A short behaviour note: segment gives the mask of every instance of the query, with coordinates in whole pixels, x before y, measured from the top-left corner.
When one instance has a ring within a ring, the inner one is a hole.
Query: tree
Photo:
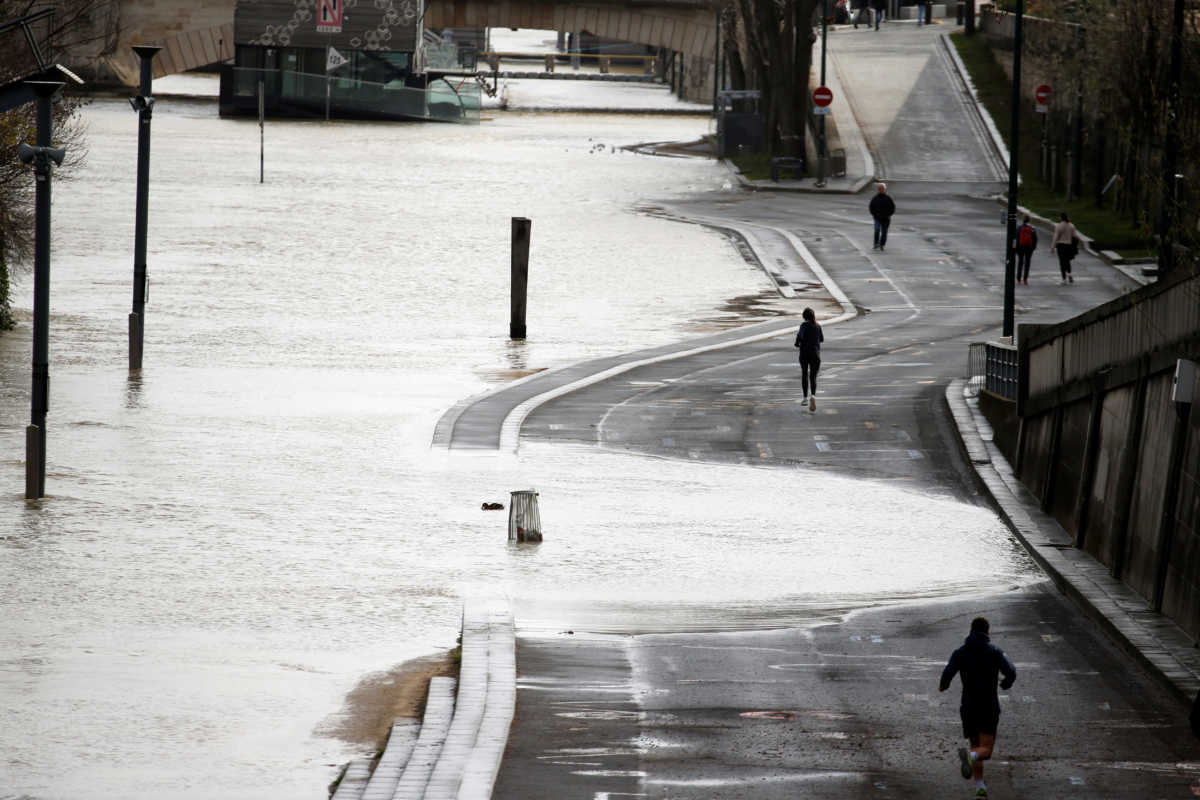
[[[736,68],[731,70],[735,82],[740,74],[745,82],[761,91],[761,108],[764,114],[768,155],[802,156],[804,152],[805,128],[812,43],[816,40],[810,25],[819,0],[731,0],[731,5],[725,7],[722,18],[733,35],[727,35],[728,52],[736,56]]]
[[[0,113],[0,331],[14,327],[10,303],[9,264],[26,260],[31,256],[33,243],[33,205],[34,183],[30,168],[20,162],[16,154],[21,143],[34,144],[36,139],[35,107],[31,103]],[[55,14],[39,23],[34,32],[45,61],[52,63],[68,62],[72,51],[90,44],[100,37],[95,25],[98,10],[110,4],[105,0],[62,0],[54,5]],[[54,105],[54,145],[68,147],[68,157],[57,176],[68,177],[71,167],[80,164],[85,154],[82,126],[77,116],[83,101],[69,96]],[[0,84],[5,84],[36,72],[39,68],[20,28],[0,36]],[[28,17],[48,5],[30,0],[0,0],[0,23]]]

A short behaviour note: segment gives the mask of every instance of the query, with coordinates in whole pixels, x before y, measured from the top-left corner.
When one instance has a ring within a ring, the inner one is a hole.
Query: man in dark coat
[[[938,690],[943,692],[948,689],[956,673],[961,676],[962,688],[960,711],[964,736],[969,740],[971,747],[958,749],[962,777],[966,779],[975,778],[977,798],[987,798],[987,790],[983,778],[983,762],[992,756],[1000,713],[997,685],[998,675],[1003,674],[998,687],[1006,690],[1012,686],[1016,678],[1016,670],[1002,650],[990,643],[988,620],[978,616],[971,623],[971,631],[963,646],[954,651],[941,676]]]
[[[884,250],[886,244],[888,229],[891,217],[895,212],[895,203],[887,193],[887,186],[882,182],[877,184],[877,193],[869,203],[869,210],[874,220],[874,242],[873,249]]]

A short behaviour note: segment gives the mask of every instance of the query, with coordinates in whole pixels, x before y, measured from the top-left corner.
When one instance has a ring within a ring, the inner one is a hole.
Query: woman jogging
[[[801,368],[803,397],[808,402],[810,411],[815,411],[816,380],[820,365],[820,345],[823,340],[823,332],[815,320],[815,314],[811,308],[805,308],[802,313],[803,320],[796,335],[794,346],[799,349],[799,361]]]
[[[1071,273],[1071,262],[1077,252],[1077,241],[1078,232],[1070,221],[1067,213],[1062,211],[1060,221],[1055,227],[1050,247],[1057,255],[1059,261],[1063,284],[1073,283],[1073,277]]]

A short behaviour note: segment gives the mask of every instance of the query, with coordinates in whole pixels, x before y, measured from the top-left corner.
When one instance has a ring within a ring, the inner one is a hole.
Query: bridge
[[[701,0],[623,0],[579,2],[547,0],[429,0],[425,4],[424,28],[438,30],[445,28],[520,28],[589,33],[598,36],[663,48],[711,65],[717,34],[715,12]],[[164,48],[154,61],[154,76],[159,77],[226,61],[234,57],[234,0],[111,0],[106,14],[96,14],[95,25],[109,34],[101,37],[102,50],[92,54],[85,70],[93,80],[135,86],[138,81],[138,59],[129,51],[132,44],[158,44]],[[347,13],[354,13],[354,6],[347,2]],[[703,75],[712,69],[694,71]]]

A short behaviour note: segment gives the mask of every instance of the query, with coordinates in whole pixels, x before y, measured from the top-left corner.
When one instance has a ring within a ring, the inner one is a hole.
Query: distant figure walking
[[[1016,271],[1016,282],[1028,285],[1028,276],[1032,254],[1036,250],[1038,241],[1037,232],[1030,223],[1031,219],[1029,215],[1024,215],[1023,224],[1017,229],[1015,248],[1017,258]]]
[[[878,32],[880,24],[883,19],[887,0],[870,0],[870,4],[874,14],[874,28]]]
[[[881,251],[885,249],[890,221],[895,211],[895,203],[887,193],[887,185],[881,182],[876,185],[877,193],[869,203],[869,210],[874,220],[874,243],[873,248]]]
[[[1077,254],[1078,248],[1078,233],[1075,227],[1070,221],[1067,213],[1062,211],[1060,222],[1055,226],[1050,247],[1058,256],[1062,284],[1073,283],[1072,268],[1071,262]]]
[[[960,707],[963,735],[969,740],[970,748],[958,748],[962,778],[967,779],[974,777],[976,785],[975,798],[987,798],[987,789],[983,777],[983,762],[992,756],[1000,714],[997,686],[998,675],[1003,674],[999,687],[1006,690],[1012,686],[1016,678],[1016,670],[1002,650],[990,643],[988,619],[979,616],[972,621],[969,635],[962,646],[953,652],[941,676],[938,690],[944,692],[949,688],[956,673],[961,676],[962,690]]]
[[[793,345],[799,349],[799,360],[802,377],[803,400],[807,400],[810,411],[815,411],[815,397],[817,386],[817,376],[820,366],[820,347],[823,340],[823,331],[815,319],[815,314],[811,308],[806,307],[802,313],[803,321],[799,328]]]

